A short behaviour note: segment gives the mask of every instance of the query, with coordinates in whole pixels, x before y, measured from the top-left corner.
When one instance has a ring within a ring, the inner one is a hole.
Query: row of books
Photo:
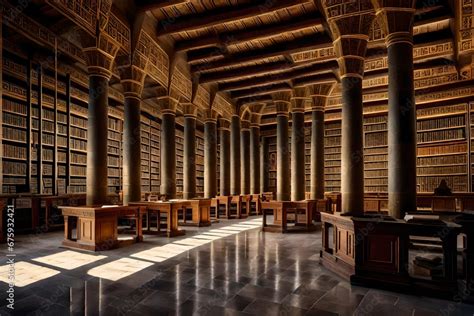
[[[464,128],[459,128],[457,129],[441,130],[426,132],[421,132],[417,133],[417,143],[426,143],[440,141],[458,140],[466,138],[466,132]]]
[[[439,129],[456,127],[460,127],[460,126],[464,127],[466,123],[465,121],[466,119],[465,115],[461,115],[459,116],[454,116],[442,118],[438,118],[422,120],[418,120],[417,123],[417,130],[419,131],[426,130]]]
[[[21,128],[27,128],[27,120],[25,116],[18,115],[11,113],[7,112],[3,112],[3,123],[9,125],[10,125]]]

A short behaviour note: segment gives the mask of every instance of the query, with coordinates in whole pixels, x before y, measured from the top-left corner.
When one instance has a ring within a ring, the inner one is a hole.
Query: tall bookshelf
[[[446,180],[450,188],[456,192],[465,192],[469,191],[468,168],[468,150],[467,127],[467,116],[468,104],[457,104],[431,108],[417,109],[417,183],[419,192],[433,192],[442,179]]]
[[[182,195],[183,191],[183,170],[184,148],[184,133],[181,129],[176,129],[175,140],[176,138],[176,189],[177,195],[178,197]]]
[[[204,193],[204,136],[202,132],[198,131],[196,131],[196,161],[195,159],[196,165],[196,195],[199,197],[203,197]]]
[[[388,127],[387,125],[388,115],[380,115],[377,116],[364,117],[364,182],[365,192],[376,193],[388,192]]]
[[[151,169],[150,150],[151,147],[150,142],[150,134],[151,136],[150,128],[151,120],[143,115],[141,115],[141,166],[141,189],[142,193],[151,192],[150,169]]]
[[[150,192],[160,192],[160,126],[158,122],[154,119],[150,119]]]
[[[330,192],[339,192],[341,189],[341,121],[325,121],[324,142],[325,176],[325,191]]]
[[[30,85],[28,84],[29,78],[29,62],[22,58],[4,50],[2,58],[3,66],[2,99],[3,103],[2,116],[2,137],[3,157],[2,161],[3,167],[3,193],[13,193],[29,191],[30,174],[29,165],[30,153],[28,143],[30,136],[30,123],[31,113],[29,105]]]
[[[108,193],[117,193],[121,190],[122,176],[122,144],[123,122],[120,116],[120,113],[113,113],[117,111],[109,111],[113,109],[109,109],[108,126],[108,158]]]

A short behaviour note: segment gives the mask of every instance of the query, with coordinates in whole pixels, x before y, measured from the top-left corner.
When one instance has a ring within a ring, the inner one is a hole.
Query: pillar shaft
[[[230,187],[230,131],[222,127],[219,132],[220,132],[220,195],[227,196],[231,194]]]
[[[260,183],[260,128],[257,126],[252,126],[250,132],[250,192],[252,194],[257,194],[261,193],[260,188],[261,190]]]
[[[214,198],[217,194],[217,131],[217,126],[216,121],[209,121],[211,120],[205,122],[204,127],[205,148],[204,157],[204,198]]]
[[[311,145],[311,199],[315,200],[324,198],[324,129],[324,111],[321,107],[321,109],[316,109],[312,111],[312,122]]]
[[[233,115],[231,122],[231,132],[230,139],[231,137],[230,158],[230,165],[231,163],[230,172],[231,183],[230,186],[230,195],[237,195],[241,194],[241,188],[240,177],[241,173],[240,150],[241,150],[240,143],[240,116]]]
[[[97,205],[106,204],[107,200],[107,185],[108,171],[107,164],[108,112],[108,91],[109,79],[104,76],[92,74],[89,77],[89,98],[88,121],[87,163],[87,196],[86,194],[87,205]]]
[[[241,134],[241,194],[250,194],[250,136],[250,129],[242,129]]]
[[[342,213],[350,214],[356,216],[363,215],[364,199],[364,175],[363,152],[363,126],[362,79],[358,77],[344,77],[342,80],[342,140],[341,175],[342,207]]]
[[[140,119],[140,106],[141,100],[136,97],[126,97],[124,105],[124,123],[123,146],[123,202],[125,206],[130,202],[141,200],[141,136],[140,132],[141,126]]]
[[[388,46],[389,80],[389,85],[388,89],[389,97],[388,106],[389,110],[388,119],[388,143],[389,147],[388,154],[388,173],[389,211],[390,215],[398,218],[402,218],[405,212],[416,210],[416,110],[414,96],[413,69],[413,44],[409,42],[396,42]]]
[[[268,142],[267,138],[263,137],[262,139],[262,143],[260,149],[260,180],[261,178],[260,187],[260,193],[268,192],[269,182],[269,153]]]
[[[161,176],[161,194],[166,196],[166,198],[175,198],[176,194],[176,155],[175,122],[175,113],[164,112],[166,113],[162,113],[161,136],[160,152],[161,162],[160,174]]]
[[[294,111],[292,114],[292,127],[291,150],[291,200],[296,201],[305,200],[305,144],[304,113],[303,111]]]
[[[196,142],[195,144],[196,137],[195,133],[196,127],[196,118],[193,116],[185,116],[184,121],[184,131],[183,174],[183,198],[188,199],[193,199],[196,195]]]
[[[289,163],[288,132],[288,115],[277,115],[277,200],[282,201],[286,201],[290,200],[290,181],[288,181],[290,176],[289,171]]]

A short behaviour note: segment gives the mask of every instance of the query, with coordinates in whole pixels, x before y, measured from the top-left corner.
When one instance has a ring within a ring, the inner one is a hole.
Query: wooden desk
[[[196,226],[200,227],[205,226],[211,226],[211,220],[210,215],[211,199],[192,199],[190,200],[179,200],[182,206],[179,212],[178,217],[178,221],[179,225],[186,226]],[[192,214],[191,218],[191,222],[187,221],[187,210],[191,209]],[[182,220],[179,220],[181,216]]]
[[[240,217],[238,218],[245,218],[249,216],[251,212],[251,204],[252,196],[248,194],[243,194],[245,195],[241,195],[241,203]]]
[[[63,246],[78,249],[93,251],[102,251],[112,249],[118,247],[119,243],[118,236],[118,218],[123,217],[134,218],[136,222],[136,233],[133,241],[142,241],[142,218],[145,213],[145,208],[137,206],[115,206],[111,207],[93,206],[62,206],[61,208],[64,219],[64,237]],[[72,232],[75,225],[76,231],[76,238],[73,238]]]
[[[247,215],[242,213],[242,204],[244,203],[242,195],[232,195],[231,198],[229,206],[229,210],[227,214],[227,218],[230,219],[234,218],[238,219],[247,217]],[[234,207],[235,208],[235,212],[233,212]],[[246,200],[245,203],[247,203]]]
[[[129,205],[132,206],[141,206],[146,208],[146,217],[147,229],[144,231],[148,234],[164,234],[169,237],[181,236],[185,234],[185,230],[179,230],[178,225],[178,213],[182,206],[182,202],[172,201],[168,201],[164,202],[158,201],[144,201],[140,202],[130,202]],[[154,213],[157,217],[157,231],[152,231],[150,225],[150,218]],[[166,231],[161,231],[161,216],[163,213],[166,217]]]
[[[294,202],[290,201],[262,201],[263,224],[262,229],[269,232],[280,232],[285,233],[291,231],[312,231],[316,229],[316,227],[313,223],[312,216],[316,201],[298,201]],[[288,224],[288,215],[293,215],[295,226],[289,229]],[[267,224],[267,215],[271,215],[270,214],[274,216],[273,224]]]
[[[224,212],[223,217],[225,218],[229,218],[230,210],[230,206],[232,197],[230,196],[219,196],[215,197],[215,202],[217,205],[217,218],[221,217],[221,206],[224,206]]]
[[[215,223],[219,222],[219,199],[215,197],[211,199],[210,210],[210,219],[211,223]]]
[[[251,204],[250,208],[249,215],[261,215],[261,198],[260,194],[251,194]],[[253,213],[253,211],[255,208],[255,213]]]

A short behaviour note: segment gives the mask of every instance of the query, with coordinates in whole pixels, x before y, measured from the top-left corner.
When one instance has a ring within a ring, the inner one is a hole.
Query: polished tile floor
[[[85,253],[59,248],[63,233],[59,232],[19,237],[15,244],[17,284],[15,295],[15,315],[197,315],[368,315],[474,315],[474,306],[458,303],[352,286],[319,265],[319,253],[321,242],[320,231],[309,234],[290,234],[262,233],[259,228],[261,220],[256,218],[245,220],[224,221],[207,228],[188,228],[186,236],[172,239],[146,236],[143,243],[100,253]],[[14,314],[5,307],[6,272],[5,259],[0,268],[1,303],[0,315]],[[3,247],[0,252],[1,258],[6,258],[6,252]]]

